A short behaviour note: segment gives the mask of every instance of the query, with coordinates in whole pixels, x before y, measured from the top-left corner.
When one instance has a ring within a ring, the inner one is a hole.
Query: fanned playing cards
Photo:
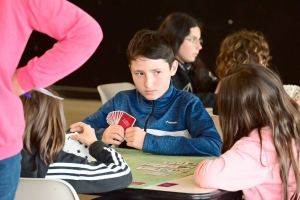
[[[81,157],[86,158],[90,163],[93,159],[93,158],[89,153],[89,148],[85,145],[79,141],[77,140],[73,140],[69,137],[74,134],[79,134],[78,132],[74,132],[72,133],[67,133],[65,134],[66,138],[65,139],[65,144],[63,148],[63,152],[64,151],[68,153],[71,153]]]
[[[288,95],[292,98],[300,99],[300,87],[296,85],[283,85],[284,88]]]
[[[132,127],[136,120],[135,118],[124,111],[113,111],[108,114],[106,119],[108,124],[110,125],[115,124],[121,125],[124,129],[125,130],[130,127]]]

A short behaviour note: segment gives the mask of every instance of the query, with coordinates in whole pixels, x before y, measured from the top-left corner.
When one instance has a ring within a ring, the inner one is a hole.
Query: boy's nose
[[[153,78],[149,76],[146,76],[144,84],[146,88],[151,88],[153,84]]]

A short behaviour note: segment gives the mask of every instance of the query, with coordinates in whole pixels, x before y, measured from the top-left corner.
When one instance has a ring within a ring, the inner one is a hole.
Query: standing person
[[[222,154],[219,158],[206,160],[202,161],[197,168],[194,175],[196,183],[201,187],[206,188],[216,188],[224,190],[235,191],[242,190],[246,199],[273,199],[296,200],[300,198],[300,162],[299,158],[300,152],[300,106],[290,98],[284,89],[280,78],[270,69],[260,65],[250,64],[244,64],[228,74],[222,81],[218,95],[218,99],[220,123],[223,134],[223,139]]]
[[[145,30],[140,30],[134,36],[129,43],[127,51],[127,57],[129,66],[136,89],[117,93],[112,99],[108,101],[97,111],[82,121],[97,130],[101,130],[98,135],[98,138],[107,144],[120,145],[124,140],[128,147],[136,148],[148,153],[170,155],[189,155],[212,156],[219,156],[222,142],[211,118],[203,106],[198,97],[186,91],[176,89],[172,83],[171,78],[176,72],[178,64],[167,38],[157,31]],[[123,111],[136,118],[134,125],[125,130],[122,126],[115,124],[109,125],[106,120],[108,115],[114,111]]]
[[[173,83],[176,88],[181,90],[185,90],[194,94],[199,97],[205,107],[212,107],[215,100],[215,96],[214,92],[218,83],[218,79],[208,70],[206,68],[198,55],[201,49],[202,49],[203,41],[201,38],[201,26],[199,22],[195,19],[188,15],[183,13],[172,13],[163,21],[158,30],[162,34],[168,39],[171,45],[179,65],[178,69],[176,73],[172,78]]]
[[[62,101],[56,98],[34,90],[29,94],[33,97],[29,98],[21,95],[21,99],[23,104],[26,124],[23,139],[24,147],[22,151],[21,172],[21,177],[32,178],[53,178],[62,179],[68,182],[73,186],[77,193],[102,193],[118,189],[122,189],[126,187],[131,183],[132,179],[130,168],[119,153],[109,147],[101,141],[97,140],[94,129],[87,125],[81,122],[75,124],[71,127],[71,131],[75,132],[79,131],[83,133],[69,136],[72,139],[77,140],[89,148],[89,154],[97,161],[88,162],[88,159],[69,153],[63,151],[65,140],[65,118]],[[53,95],[58,96],[55,91],[48,89]],[[56,172],[59,167],[59,173]]]
[[[93,53],[102,39],[102,32],[100,27],[94,19],[82,10],[65,0],[0,0],[0,42],[1,46],[0,51],[0,89],[1,93],[0,104],[1,115],[0,122],[0,200],[10,200],[14,198],[15,192],[18,185],[20,174],[20,164],[21,156],[20,152],[23,146],[22,135],[24,132],[25,125],[22,105],[19,96],[32,89],[45,87],[64,77],[72,72],[82,65]],[[16,69],[31,33],[35,30],[46,34],[59,41],[53,47],[40,57],[36,57],[30,60],[26,66]]]

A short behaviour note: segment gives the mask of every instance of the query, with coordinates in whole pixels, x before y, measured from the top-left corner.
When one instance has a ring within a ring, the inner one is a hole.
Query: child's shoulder
[[[195,94],[194,94],[184,90],[177,90],[176,93],[177,98],[179,98],[186,101],[193,101],[200,102],[199,96],[198,98]]]

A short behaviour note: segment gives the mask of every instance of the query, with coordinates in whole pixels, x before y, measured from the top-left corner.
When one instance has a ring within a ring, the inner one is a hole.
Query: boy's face
[[[170,70],[169,64],[165,60],[161,59],[153,60],[155,59],[149,59],[144,57],[140,57],[135,60],[131,61],[131,65],[130,67],[134,83],[137,89],[146,99],[151,100],[155,100],[163,96],[168,89],[170,85],[170,81],[171,77],[175,74],[177,70],[178,62],[174,61]]]

